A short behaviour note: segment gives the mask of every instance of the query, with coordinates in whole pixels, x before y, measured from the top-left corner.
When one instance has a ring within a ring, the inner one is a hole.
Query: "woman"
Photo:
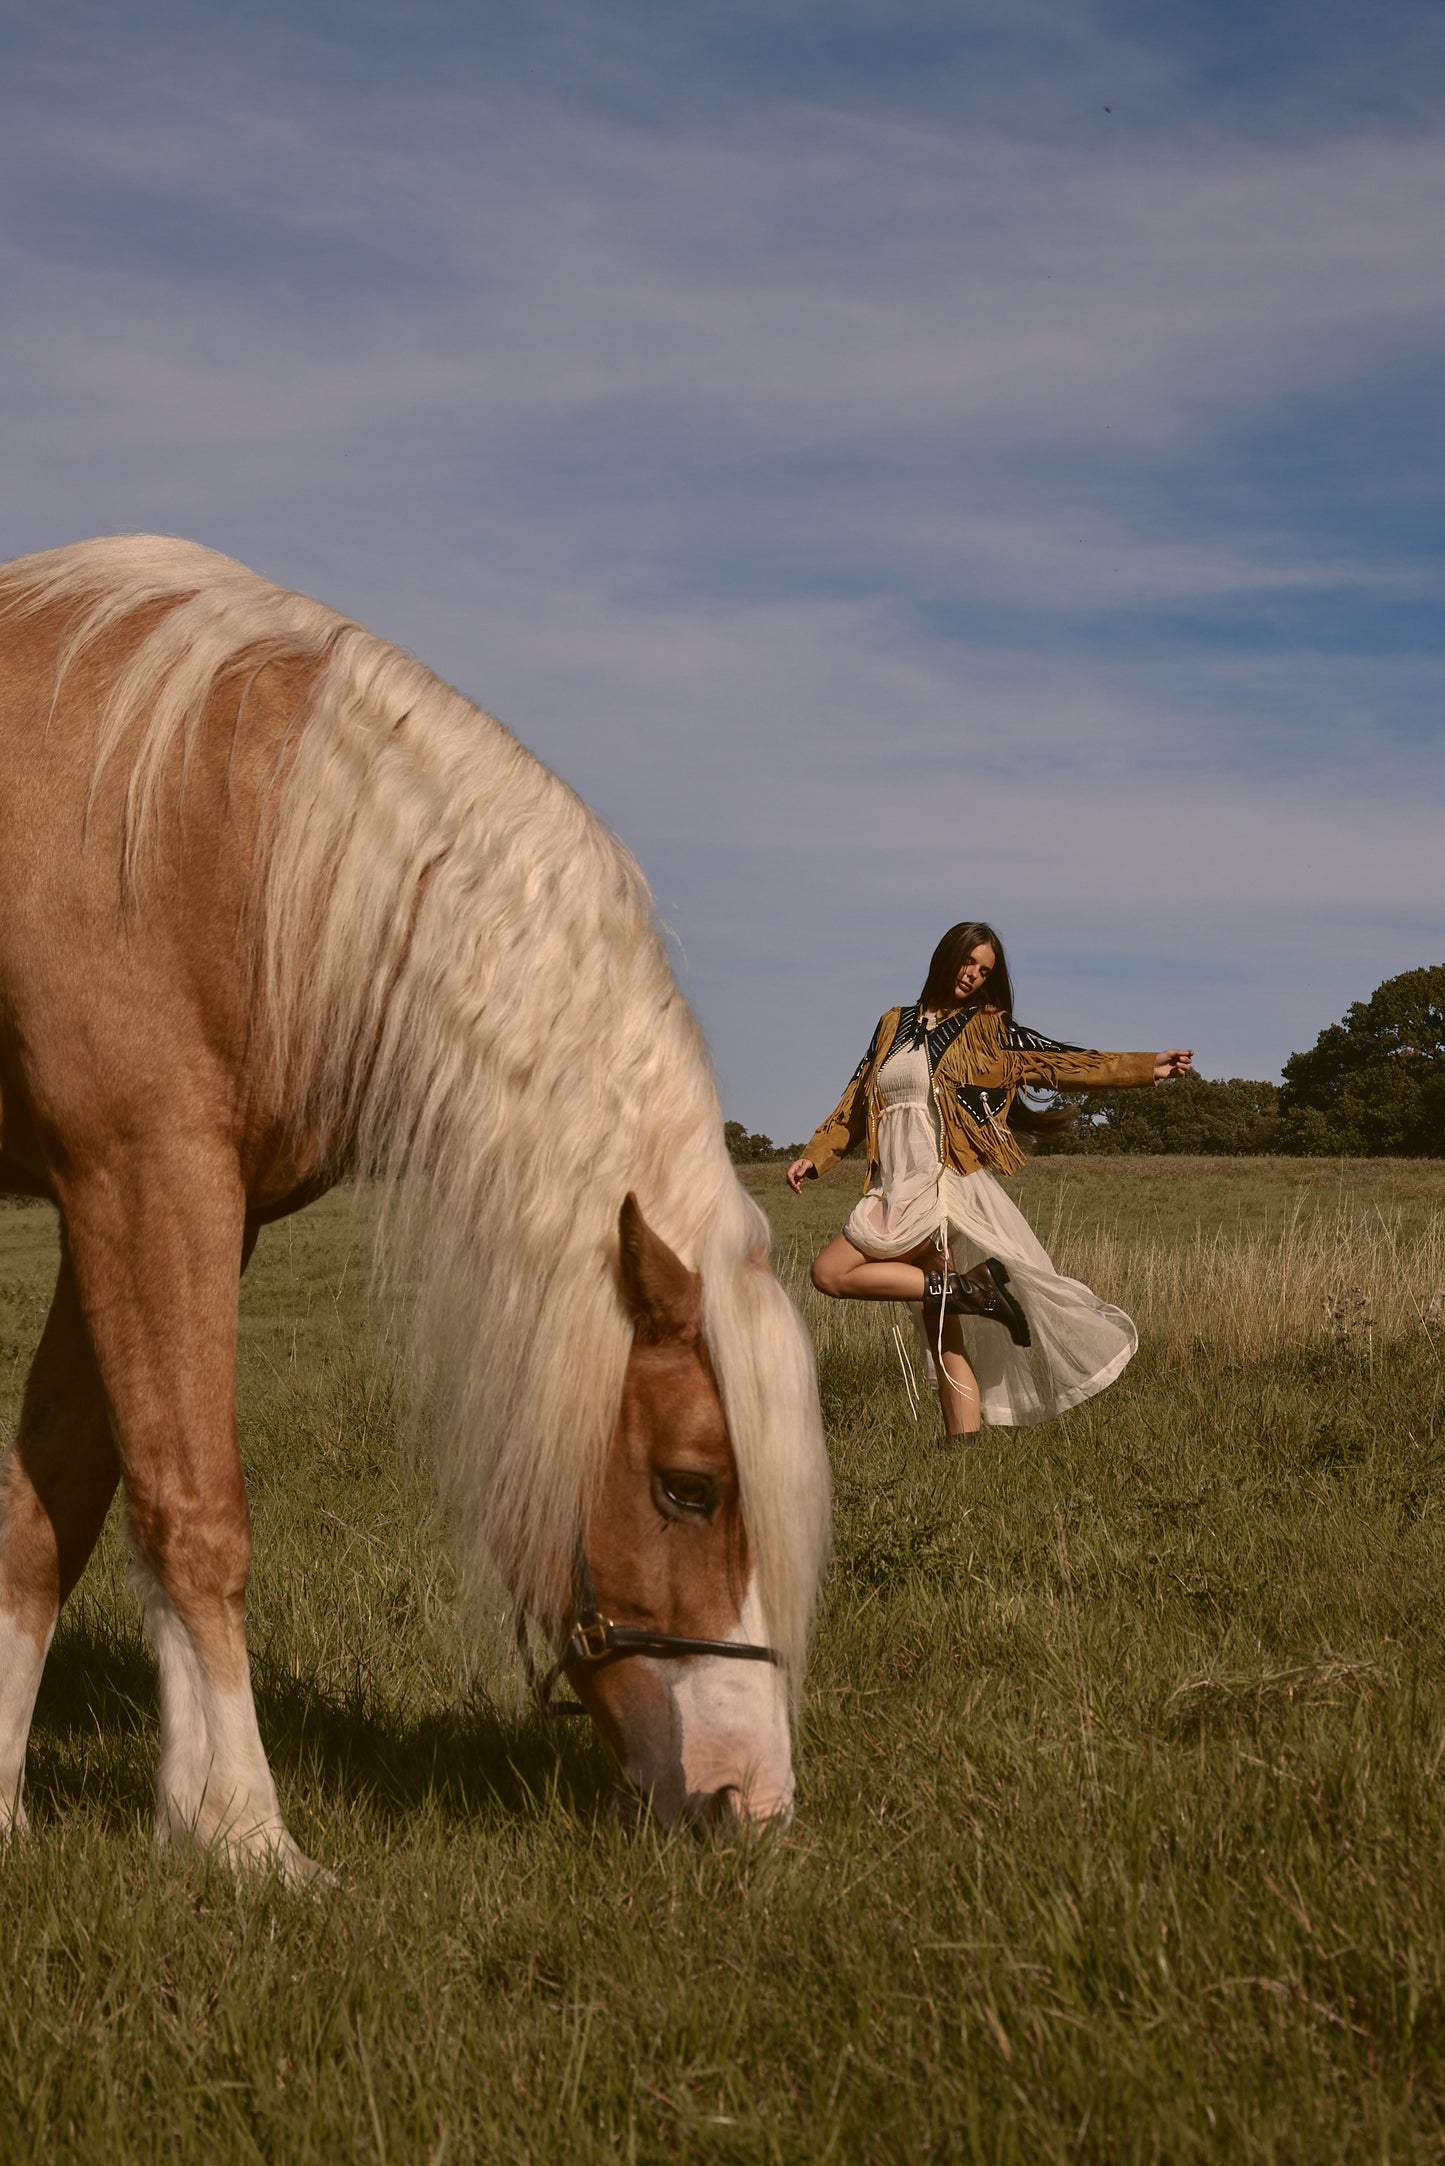
[[[1018,1425],[1043,1421],[1103,1389],[1118,1376],[1138,1345],[1132,1320],[1079,1283],[1059,1276],[1027,1223],[990,1175],[1017,1171],[1026,1161],[1012,1130],[1056,1126],[1061,1116],[1033,1114],[1015,1101],[1019,1087],[1109,1088],[1163,1081],[1189,1072],[1192,1050],[1110,1054],[1065,1045],[1017,1025],[1003,945],[987,923],[968,922],[952,927],[937,946],[918,1002],[886,1012],[842,1099],[786,1174],[796,1193],[865,1135],[868,1165],[863,1199],[811,1267],[814,1286],[837,1298],[903,1301],[918,1305],[937,1377],[947,1438],[975,1433],[982,1423]],[[980,1320],[964,1340],[964,1316]]]

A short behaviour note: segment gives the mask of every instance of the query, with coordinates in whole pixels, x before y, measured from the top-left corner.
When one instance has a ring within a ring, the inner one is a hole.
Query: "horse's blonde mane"
[[[636,863],[579,799],[499,725],[413,659],[332,611],[191,543],[123,535],[20,559],[0,573],[11,609],[69,608],[59,673],[146,605],[163,605],[117,675],[97,735],[96,772],[126,762],[125,868],[131,881],[222,675],[235,673],[238,692],[270,660],[315,665],[309,699],[282,749],[262,837],[255,952],[259,1006],[292,1105],[353,1147],[356,1165],[389,1193],[391,1231],[410,1220],[419,1267],[414,1337],[441,1484],[472,1560],[490,1559],[522,1602],[537,1606],[568,1577],[575,1527],[585,1521],[620,1394],[631,1329],[615,1281],[618,1206],[630,1188],[656,1231],[702,1276],[705,1330],[728,1417],[765,1616],[797,1680],[827,1529],[827,1477],[809,1347],[799,1318],[766,1265],[768,1226],[727,1160],[716,1091],[699,1031],[673,980]]]

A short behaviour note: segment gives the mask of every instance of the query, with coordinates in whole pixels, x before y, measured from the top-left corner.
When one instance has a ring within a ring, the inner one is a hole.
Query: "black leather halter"
[[[552,1700],[560,1678],[579,1666],[595,1671],[632,1656],[710,1656],[780,1664],[782,1659],[777,1650],[761,1644],[669,1634],[639,1626],[617,1625],[603,1615],[580,1535],[575,1548],[577,1598],[567,1639],[558,1658],[544,1674],[539,1672],[528,1641],[526,1613],[519,1611],[516,1620],[516,1640],[529,1689],[542,1714],[582,1712],[580,1703]]]

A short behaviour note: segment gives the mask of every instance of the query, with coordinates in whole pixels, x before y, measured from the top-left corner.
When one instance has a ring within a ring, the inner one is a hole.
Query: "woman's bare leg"
[[[976,1376],[965,1351],[958,1318],[944,1311],[942,1357],[937,1344],[931,1345],[946,1438],[977,1434],[981,1425],[979,1393]]]
[[[925,1270],[940,1268],[943,1252],[930,1242],[901,1259],[889,1260],[869,1259],[841,1233],[832,1238],[815,1258],[811,1270],[812,1283],[819,1291],[834,1298],[919,1302],[923,1298]]]
[[[924,1292],[925,1271],[948,1266],[948,1252],[940,1245],[927,1243],[904,1258],[889,1260],[869,1259],[840,1232],[814,1258],[811,1274],[814,1287],[833,1298],[907,1302],[917,1309]],[[958,1318],[945,1310],[942,1349],[932,1346],[946,1437],[976,1434],[981,1423],[977,1380],[965,1350]]]

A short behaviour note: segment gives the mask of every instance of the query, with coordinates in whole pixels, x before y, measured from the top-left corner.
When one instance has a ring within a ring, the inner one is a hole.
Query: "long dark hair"
[[[956,1008],[955,984],[962,968],[976,947],[987,945],[994,949],[995,965],[974,1003],[999,1008],[1011,1015],[1013,1007],[1012,987],[1002,943],[993,928],[983,921],[967,921],[952,926],[938,943],[931,958],[920,999],[922,1009],[940,1011]]]
[[[1014,997],[1003,945],[995,930],[984,921],[965,921],[951,927],[938,943],[931,957],[919,1004],[921,1010],[950,1010],[958,1005],[954,991],[960,970],[976,948],[986,945],[994,949],[995,961],[987,980],[970,1005],[994,1007],[1011,1017]],[[1010,1129],[1036,1136],[1055,1134],[1072,1123],[1073,1110],[1061,1107],[1038,1109],[1028,1106],[1016,1095],[1007,1116]]]

